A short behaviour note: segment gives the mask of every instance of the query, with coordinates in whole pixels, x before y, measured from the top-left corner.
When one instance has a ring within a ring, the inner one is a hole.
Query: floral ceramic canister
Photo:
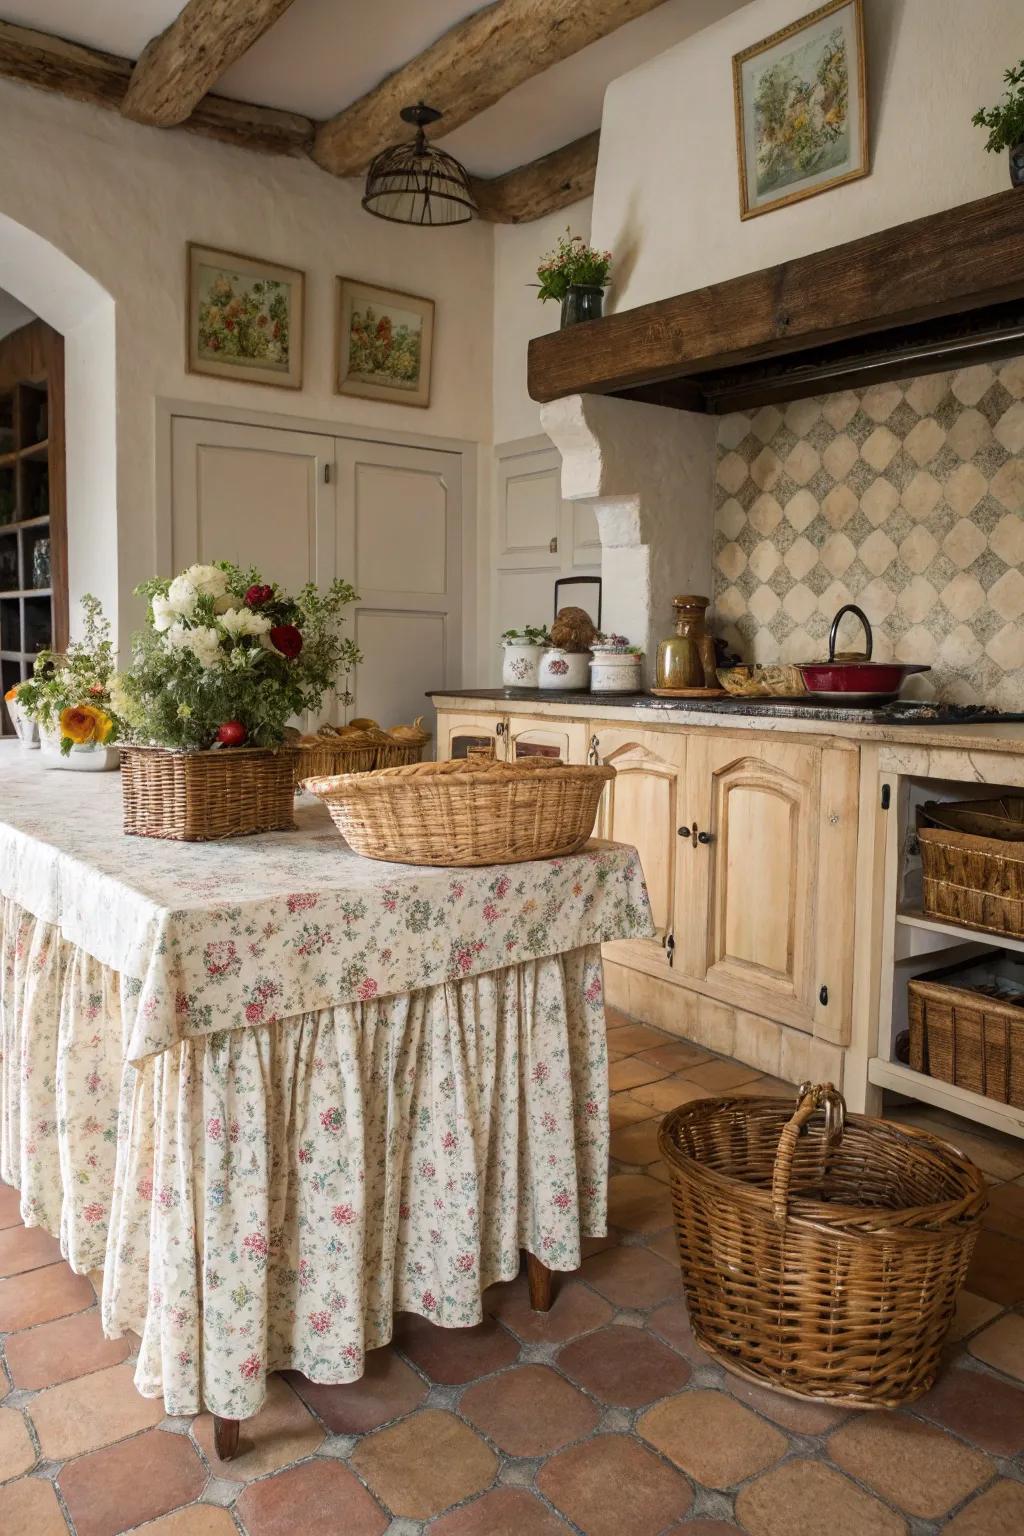
[[[589,674],[590,652],[569,652],[556,647],[552,647],[544,651],[540,664],[538,676],[538,686],[543,690],[576,691],[589,692],[590,678]]]
[[[637,647],[629,648],[627,642],[621,645],[596,643],[593,649],[593,658],[590,663],[590,686],[592,692],[615,693],[634,693],[643,691],[641,678],[643,656]]]
[[[526,625],[522,629],[505,631],[501,638],[503,650],[502,683],[507,687],[534,688],[538,686],[538,671],[541,658],[549,640],[547,629],[541,626]]]

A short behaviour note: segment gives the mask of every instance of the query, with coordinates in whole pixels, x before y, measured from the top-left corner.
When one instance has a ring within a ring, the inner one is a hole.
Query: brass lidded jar
[[[680,690],[699,689],[713,685],[714,672],[713,643],[705,628],[705,613],[710,601],[709,597],[698,595],[679,595],[674,598],[675,624],[674,633],[660,642],[657,655],[656,686],[662,689]]]

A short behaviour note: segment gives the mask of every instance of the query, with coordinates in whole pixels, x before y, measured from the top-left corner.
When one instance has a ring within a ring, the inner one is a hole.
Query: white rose
[[[188,647],[202,666],[207,669],[220,663],[223,658],[221,647],[221,637],[215,628],[208,626],[197,626],[188,631]]]
[[[168,630],[176,620],[177,612],[166,597],[159,595],[155,595],[152,600],[151,608],[154,628],[160,632]]]
[[[220,626],[229,634],[235,638],[246,635],[256,636],[266,633],[272,626],[270,620],[246,608],[232,609],[219,615]]]
[[[164,643],[169,650],[175,650],[190,649],[190,636],[192,632],[188,627],[179,621],[175,621],[166,631]]]
[[[216,566],[197,564],[190,567],[184,574],[184,578],[198,594],[216,599],[224,595],[227,589],[227,581],[224,572]]]
[[[198,593],[197,589],[186,575],[180,575],[171,582],[165,602],[172,613],[182,617],[190,617],[194,611]]]

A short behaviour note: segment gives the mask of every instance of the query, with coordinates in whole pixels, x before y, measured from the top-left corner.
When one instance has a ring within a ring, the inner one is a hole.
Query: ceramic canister
[[[541,645],[524,643],[504,642],[503,647],[502,682],[505,687],[538,687],[538,667],[545,648]]]
[[[591,692],[628,693],[641,691],[642,656],[620,651],[604,651],[596,647],[590,664]]]
[[[569,652],[553,647],[545,651],[540,663],[537,685],[542,689],[568,691],[589,691],[589,674],[590,652]]]

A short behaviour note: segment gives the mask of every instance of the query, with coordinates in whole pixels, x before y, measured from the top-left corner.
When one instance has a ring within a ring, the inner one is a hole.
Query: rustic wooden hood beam
[[[763,270],[537,338],[529,343],[528,385],[531,398],[542,403],[577,393],[608,394],[691,410],[719,412],[937,368],[962,365],[984,355],[1024,350],[1024,193],[1010,190]]]

